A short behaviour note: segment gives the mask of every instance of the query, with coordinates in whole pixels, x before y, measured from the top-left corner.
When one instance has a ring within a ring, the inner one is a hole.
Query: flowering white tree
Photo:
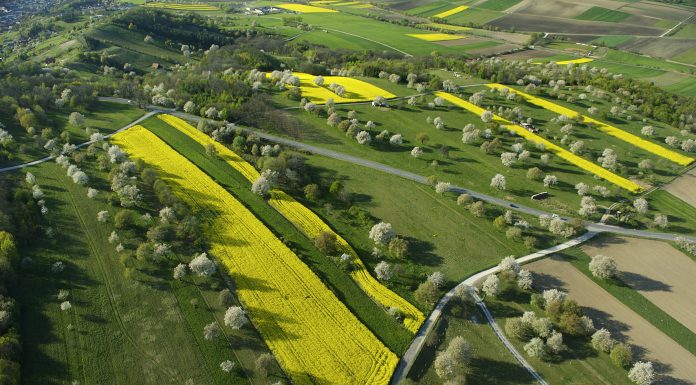
[[[643,198],[639,198],[635,200],[634,199],[633,205],[636,210],[639,214],[646,214],[648,210],[649,206],[647,200]]]
[[[533,286],[533,276],[531,272],[527,270],[521,269],[517,275],[517,284],[520,289],[525,290],[531,290]]]
[[[365,130],[361,131],[356,135],[356,139],[359,144],[369,144],[372,140],[371,136],[369,132]]]
[[[383,222],[379,222],[372,227],[369,233],[369,238],[378,244],[384,245],[388,244],[395,235],[394,231],[391,224]]]
[[[184,263],[179,263],[174,269],[173,274],[173,278],[179,280],[183,278],[187,273],[187,265],[183,264]]]
[[[487,296],[496,297],[500,292],[500,280],[496,275],[492,274],[487,277],[482,286],[482,290]]]
[[[427,281],[431,282],[433,284],[439,289],[443,288],[443,287],[445,283],[445,277],[443,273],[442,272],[436,271],[431,274],[427,277]]]
[[[492,112],[487,110],[481,116],[481,118],[482,122],[487,123],[488,123],[492,122],[493,118],[493,114]]]
[[[495,188],[499,190],[505,190],[506,188],[506,177],[500,174],[496,174],[491,180],[490,186]]]
[[[246,312],[242,308],[238,306],[232,306],[226,309],[224,316],[224,321],[225,325],[234,329],[239,329],[248,323],[248,320],[246,316]]]
[[[110,216],[108,211],[102,210],[104,211],[99,211],[97,214],[97,220],[100,222],[107,222]]]
[[[637,385],[650,385],[654,382],[655,378],[655,373],[652,362],[648,362],[638,361],[633,366],[628,373],[628,378]]]
[[[655,226],[656,226],[663,229],[667,227],[669,223],[667,215],[657,213],[659,214],[655,214],[653,222]]]
[[[392,135],[389,140],[389,143],[394,146],[398,146],[402,144],[403,142],[403,138],[401,134],[394,134],[396,135]]]
[[[614,258],[599,254],[594,256],[590,262],[590,271],[594,276],[598,278],[607,279],[615,276],[617,271],[616,262]]]
[[[391,279],[392,275],[392,267],[388,262],[384,261],[380,261],[376,266],[374,270],[376,277],[380,280],[384,281],[388,281]]]
[[[423,152],[423,150],[419,147],[414,147],[411,151],[411,156],[415,158],[419,158],[422,156]]]
[[[510,167],[516,162],[517,158],[517,154],[513,152],[503,152],[500,157],[501,159],[502,164],[507,167]]]
[[[439,194],[442,194],[449,191],[451,187],[451,184],[448,182],[438,182],[435,187],[435,191]]]
[[[548,187],[557,184],[558,180],[558,178],[554,175],[546,175],[543,180],[543,183],[545,187]]]
[[[612,348],[615,345],[616,341],[611,337],[611,333],[606,329],[603,328],[598,330],[592,335],[591,339],[591,343],[594,349],[598,351],[602,351],[608,353]]]
[[[221,362],[220,365],[221,370],[226,373],[231,373],[234,369],[236,365],[235,363],[229,360],[228,360]]]
[[[216,270],[216,266],[214,262],[210,259],[208,257],[206,253],[201,253],[189,262],[189,267],[191,271],[199,275],[208,277],[213,275]]]

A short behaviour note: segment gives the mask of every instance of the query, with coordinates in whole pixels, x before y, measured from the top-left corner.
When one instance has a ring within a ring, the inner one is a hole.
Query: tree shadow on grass
[[[641,291],[665,291],[669,292],[672,291],[672,287],[669,285],[662,282],[658,281],[637,273],[631,272],[621,272],[619,275],[620,279],[626,284],[636,290]]]

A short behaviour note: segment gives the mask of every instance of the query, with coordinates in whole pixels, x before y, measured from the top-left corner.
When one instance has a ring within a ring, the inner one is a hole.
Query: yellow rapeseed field
[[[413,333],[417,332],[424,319],[424,315],[413,305],[383,285],[370,274],[367,268],[353,248],[341,236],[337,234],[320,218],[310,210],[281,190],[272,190],[269,204],[309,238],[313,239],[322,232],[328,232],[336,234],[337,240],[337,247],[340,254],[345,253],[351,255],[355,268],[350,275],[370,297],[386,308],[395,307],[399,308],[404,316],[404,326]],[[215,147],[219,156],[252,183],[259,177],[259,173],[246,161],[230,149],[219,143],[181,119],[170,115],[158,115],[159,118],[174,128],[185,134],[203,146],[211,144]]]
[[[324,384],[329,385],[346,384],[387,385],[397,363],[397,357],[372,334],[321,281],[308,267],[238,200],[188,160],[142,126],[137,126],[114,136],[111,140],[129,154],[132,159],[139,159],[158,170],[177,196],[189,203],[201,217],[211,246],[211,253],[234,279],[238,296],[248,312],[252,321],[285,371],[296,385]]]
[[[662,157],[683,166],[691,164],[695,159],[681,154],[618,128],[589,117],[583,116],[584,122],[593,124],[596,129],[658,156]],[[536,97],[520,91],[515,90],[513,91],[530,103],[561,115],[565,115],[572,118],[581,114],[573,110],[544,99]],[[491,88],[507,88],[502,84],[488,84],[487,86]]]
[[[436,28],[444,30],[455,31],[467,31],[473,29],[469,27],[458,26],[440,23],[427,23],[425,24],[419,24],[419,26],[424,27]]]
[[[364,81],[348,77],[336,76],[324,76],[324,86],[318,86],[314,83],[315,75],[305,73],[296,72],[292,73],[300,79],[300,87],[303,97],[314,103],[323,104],[332,97],[335,103],[344,103],[366,101],[370,101],[379,95],[389,99],[397,96],[374,85]],[[333,83],[335,83],[344,87],[346,92],[342,97],[335,94],[328,86]]]
[[[580,59],[566,60],[562,61],[558,61],[555,63],[561,65],[572,64],[581,64],[591,62],[595,60],[591,58],[578,58]]]
[[[440,41],[457,40],[465,38],[464,36],[456,35],[441,33],[428,33],[424,34],[407,34],[408,36],[416,38],[422,40],[435,42]]]
[[[636,193],[641,191],[642,189],[639,185],[625,178],[619,176],[581,157],[576,155],[565,149],[539,136],[518,125],[516,125],[494,114],[494,120],[506,128],[513,131],[522,137],[534,143],[540,143],[544,145],[547,150],[552,152],[558,156],[579,167],[612,183],[629,191]],[[481,116],[486,110],[472,103],[445,92],[436,92],[435,95],[441,97],[453,104]]]
[[[453,15],[466,10],[470,7],[466,6],[459,6],[449,10],[439,13],[433,16],[435,18],[445,18]]]
[[[180,3],[154,2],[142,4],[145,7],[156,8],[177,10],[196,11],[215,11],[219,9],[215,7],[207,4]]]
[[[334,13],[339,11],[331,9],[301,4],[287,3],[277,5],[277,7],[281,8],[300,13]]]

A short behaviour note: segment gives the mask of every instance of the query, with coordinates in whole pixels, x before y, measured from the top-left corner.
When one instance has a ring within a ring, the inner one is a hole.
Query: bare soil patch
[[[660,4],[644,2],[638,2],[634,3],[631,3],[621,7],[620,11],[632,14],[658,18],[662,19],[680,21],[686,19],[691,14],[688,10],[665,4]]]
[[[692,169],[676,179],[664,187],[664,189],[673,195],[681,199],[692,206],[696,208],[696,169]]]
[[[592,7],[593,5],[588,3],[547,0],[525,0],[514,7],[514,12],[520,14],[528,14],[545,16],[550,15],[561,18],[573,18],[581,14]]]
[[[501,44],[496,46],[467,51],[468,54],[475,55],[488,56],[497,55],[515,50],[522,47],[517,45],[511,44]]]
[[[661,38],[642,37],[644,38],[635,38],[619,46],[619,49],[653,56],[670,58],[683,53],[688,50],[696,48],[696,40],[692,39]]]
[[[663,29],[637,25],[633,25],[618,23],[602,22],[565,19],[540,15],[520,14],[509,14],[488,23],[490,25],[504,29],[509,29],[513,27],[520,31],[539,31],[542,26],[544,32],[564,34],[619,35],[658,36],[663,32]]]
[[[527,50],[515,52],[510,54],[503,55],[499,58],[506,60],[515,61],[525,61],[529,59],[543,58],[555,55],[552,52],[528,49]]]
[[[436,41],[435,43],[439,45],[451,47],[456,46],[462,46],[477,43],[485,40],[484,39],[470,38],[468,38],[462,37],[462,38],[454,40],[450,40]]]
[[[611,256],[616,260],[621,279],[667,313],[692,331],[696,332],[696,298],[693,294],[696,284],[696,262],[669,244],[661,241],[616,236],[597,240],[582,246],[582,250],[591,256],[599,254]]]
[[[586,308],[587,314],[592,317],[597,327],[604,327],[611,331],[614,337],[634,345],[638,358],[655,362],[659,370],[663,375],[661,383],[666,384],[693,384],[696,377],[696,357],[610,294],[605,291],[572,265],[558,256],[553,257],[528,264],[527,268],[535,273],[535,285],[543,289],[556,288],[566,291],[570,297]]]

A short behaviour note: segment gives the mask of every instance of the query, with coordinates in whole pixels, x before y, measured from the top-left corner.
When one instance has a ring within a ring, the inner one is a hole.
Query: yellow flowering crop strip
[[[334,13],[339,11],[331,9],[320,7],[310,5],[287,3],[277,5],[277,7],[296,12],[301,13]]]
[[[603,132],[651,153],[669,160],[683,166],[691,164],[695,159],[681,154],[618,128],[589,117],[583,116],[584,122],[593,124],[595,128]],[[514,92],[522,97],[530,103],[561,115],[565,115],[572,118],[581,114],[573,110],[544,99],[536,97],[514,89]],[[488,87],[497,89],[506,88],[503,84],[487,84]]]
[[[473,29],[469,27],[458,26],[440,23],[427,23],[425,24],[420,24],[417,26],[424,27],[435,28],[443,30],[456,31],[468,31]]]
[[[470,7],[466,6],[459,6],[449,10],[439,13],[433,16],[435,18],[445,18],[461,12],[466,10]]]
[[[440,33],[428,33],[424,34],[407,34],[408,36],[416,38],[422,40],[434,42],[441,41],[457,40],[465,38],[464,36],[450,34]]]
[[[142,4],[145,7],[154,8],[169,9],[176,10],[199,11],[215,11],[219,9],[215,7],[207,4],[178,3],[154,2]]]
[[[588,63],[594,61],[594,59],[590,58],[581,58],[577,59],[560,61],[558,61],[555,63],[561,65],[574,64],[581,64]]]
[[[377,96],[381,96],[390,99],[397,96],[377,86],[361,80],[348,77],[336,76],[324,76],[324,86],[319,86],[314,83],[315,75],[297,72],[292,73],[299,78],[302,97],[314,103],[322,104],[326,103],[328,99],[333,98],[334,102],[338,104],[343,103],[371,101]],[[344,87],[346,92],[343,96],[339,96],[329,89],[328,85],[335,83]]]
[[[576,155],[565,149],[539,136],[518,125],[516,125],[494,114],[494,121],[524,138],[534,143],[540,143],[544,145],[546,149],[569,162],[622,188],[635,193],[640,192],[642,189],[639,185],[625,178],[619,176],[581,157]],[[441,97],[453,104],[481,116],[486,110],[474,104],[464,100],[446,92],[435,92],[435,95]]]
[[[129,154],[132,159],[139,159],[158,170],[177,196],[191,205],[205,224],[205,233],[211,243],[211,252],[235,280],[238,295],[254,324],[281,365],[296,385],[325,384],[342,384],[387,385],[398,360],[345,306],[300,259],[240,202],[196,166],[142,126],[136,126],[114,136],[111,140]]]
[[[351,255],[355,269],[351,272],[351,276],[365,293],[385,308],[398,307],[404,316],[404,326],[415,334],[424,320],[424,315],[413,305],[383,285],[370,274],[367,268],[358,255],[345,239],[338,235],[320,218],[306,207],[284,192],[279,190],[272,190],[269,204],[309,238],[313,239],[323,232],[329,232],[335,234],[337,239],[337,246],[339,253],[345,253]],[[220,157],[252,183],[259,177],[259,173],[246,161],[227,147],[219,143],[181,119],[173,116],[160,114],[159,118],[174,128],[187,135],[203,146],[212,144]]]

